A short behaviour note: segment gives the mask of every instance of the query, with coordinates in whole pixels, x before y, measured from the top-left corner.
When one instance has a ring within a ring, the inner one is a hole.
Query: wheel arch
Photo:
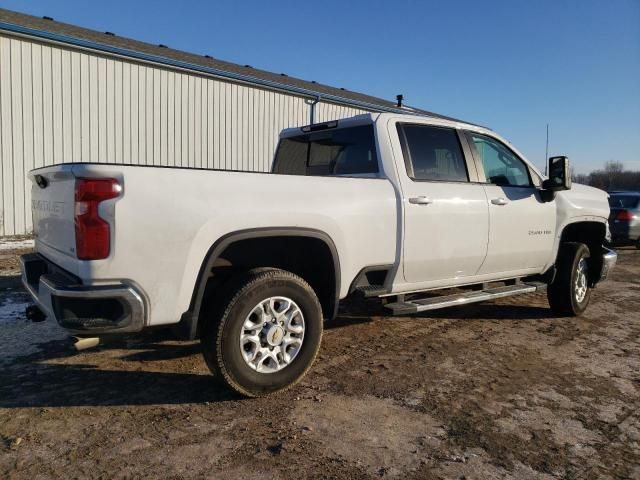
[[[591,218],[587,219],[580,219],[567,224],[563,227],[555,250],[554,259],[554,266],[557,261],[561,244],[568,242],[573,242],[584,243],[589,248],[590,258],[590,269],[594,274],[590,281],[594,286],[599,281],[602,268],[602,262],[603,244],[606,240],[607,234],[607,225],[606,220],[602,221],[596,219]]]
[[[218,239],[209,249],[203,260],[199,270],[188,310],[183,314],[178,327],[178,333],[181,337],[192,339],[198,336],[198,326],[207,287],[213,276],[212,271],[216,268],[225,268],[226,260],[223,255],[232,247],[248,241],[257,241],[269,239],[272,243],[277,239],[296,239],[300,242],[307,240],[311,242],[316,242],[316,249],[321,244],[326,250],[326,254],[332,265],[332,287],[325,292],[317,293],[326,318],[334,318],[337,313],[341,284],[341,272],[339,254],[334,242],[328,234],[320,230],[302,227],[269,227],[265,228],[255,228],[240,230],[228,233]],[[300,275],[312,285],[316,289],[313,281],[309,281],[304,275]],[[280,265],[257,265],[264,266],[278,267]]]

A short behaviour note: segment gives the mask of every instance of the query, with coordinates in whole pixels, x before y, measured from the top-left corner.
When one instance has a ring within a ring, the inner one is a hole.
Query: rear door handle
[[[508,202],[505,198],[501,197],[498,197],[500,198],[495,198],[491,200],[491,203],[495,205],[503,206],[509,203]]]
[[[419,205],[428,205],[432,203],[433,203],[431,199],[425,196],[418,196],[420,197],[415,197],[409,198],[409,203]]]

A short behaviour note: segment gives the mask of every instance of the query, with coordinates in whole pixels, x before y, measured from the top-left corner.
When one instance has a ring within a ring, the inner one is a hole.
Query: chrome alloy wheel
[[[578,303],[582,303],[586,296],[588,288],[588,266],[586,258],[581,258],[578,264],[575,277],[575,299]]]
[[[272,373],[282,370],[294,360],[302,346],[305,330],[305,323],[303,314],[299,306],[292,299],[285,297],[270,297],[257,304],[247,316],[243,324],[240,334],[240,345],[243,357],[248,366],[260,373]]]

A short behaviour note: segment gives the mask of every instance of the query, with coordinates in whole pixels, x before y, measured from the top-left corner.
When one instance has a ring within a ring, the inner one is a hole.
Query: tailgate
[[[34,232],[37,242],[66,256],[75,257],[74,195],[75,189],[75,178],[69,166],[56,166],[35,170],[29,173],[29,177],[32,182],[32,199],[31,204]]]

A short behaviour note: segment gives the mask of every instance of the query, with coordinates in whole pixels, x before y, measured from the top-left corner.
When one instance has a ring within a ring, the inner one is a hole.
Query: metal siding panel
[[[214,91],[214,168],[222,168],[224,153],[223,136],[221,135],[222,121],[224,117],[224,102],[221,96],[221,84],[217,81],[213,81]]]
[[[247,90],[243,85],[238,87],[239,100],[240,104],[238,110],[239,115],[238,118],[239,135],[238,142],[238,156],[236,162],[235,169],[242,170],[248,170],[247,145],[247,108],[248,110]]]
[[[73,132],[72,104],[71,71],[71,56],[69,50],[61,50],[61,57],[60,61],[61,67],[61,91],[62,113],[62,158],[59,162],[71,162],[73,159],[73,142],[72,138]]]
[[[114,161],[117,163],[123,163],[123,113],[122,74],[122,62],[114,62],[114,133],[114,158],[110,161]]]
[[[239,138],[238,134],[239,124],[239,98],[238,85],[232,84],[231,87],[231,99],[232,103],[231,118],[231,129],[230,134],[232,147],[231,151],[231,155],[228,161],[228,168],[233,170],[237,168],[237,164],[239,156]]]
[[[108,96],[107,91],[107,60],[103,58],[98,58],[98,70],[97,74],[98,78],[98,120],[97,124],[98,144],[98,162],[106,162],[108,157],[107,140],[108,125],[107,106],[107,100]]]
[[[15,211],[13,197],[13,148],[12,115],[12,106],[11,95],[12,83],[11,78],[12,74],[11,57],[11,40],[4,37],[0,37],[0,64],[3,66],[0,69],[0,114],[2,126],[1,136],[2,178],[2,188],[3,206],[2,225],[3,235],[11,235],[15,233],[14,222],[14,217]]]
[[[81,54],[77,52],[71,52],[70,54],[71,108],[71,124],[70,122],[72,144],[71,151],[71,161],[78,162],[82,160],[82,131],[81,110],[82,104],[81,83],[80,64]]]
[[[23,231],[28,232],[32,231],[31,209],[29,208],[30,192],[30,182],[27,176],[27,172],[34,168],[34,128],[33,105],[33,86],[32,63],[32,44],[28,42],[21,42],[22,94],[21,98],[23,119],[23,162],[19,180],[22,184],[23,197],[22,200],[22,208],[24,220],[24,227]]]
[[[255,124],[254,110],[256,93],[255,89],[251,89],[247,88],[248,101],[247,122],[247,150],[248,170],[260,171],[259,165],[255,157],[255,150],[256,140],[254,136],[255,132]]]
[[[42,91],[43,103],[43,166],[49,165],[53,164],[53,134],[53,89],[52,80],[51,57],[51,48],[47,46],[42,46],[42,67],[43,87]]]
[[[145,128],[145,134],[146,154],[144,164],[147,165],[154,165],[155,161],[154,140],[154,110],[153,106],[154,102],[154,70],[151,68],[145,68],[145,119],[146,123]]]
[[[52,117],[53,139],[53,163],[61,163],[64,161],[63,146],[63,119],[62,96],[62,79],[61,50],[53,48],[51,50],[51,71],[52,93]]]
[[[139,132],[140,128],[139,113],[139,66],[135,64],[131,64],[130,79],[131,99],[130,104],[131,126],[131,156],[130,163],[135,164],[139,164]]]
[[[168,72],[167,77],[167,87],[166,85],[167,94],[167,164],[171,166],[176,166],[175,151],[175,76],[174,72]]]
[[[88,71],[89,81],[89,91],[90,109],[89,114],[90,132],[89,143],[91,156],[90,162],[98,162],[100,158],[100,152],[99,147],[100,139],[99,126],[100,122],[99,107],[100,103],[99,99],[100,95],[99,84],[99,66],[97,57],[91,57],[89,61]]]
[[[138,153],[137,164],[146,164],[147,127],[146,112],[146,98],[147,94],[146,81],[147,67],[140,66],[138,70],[138,122],[139,126],[138,133]]]
[[[152,154],[152,164],[157,165],[161,164],[161,148],[160,130],[161,116],[160,97],[161,93],[160,82],[160,70],[156,69],[153,69],[153,100],[152,107],[153,111],[152,115],[153,121]]]
[[[32,56],[31,60],[32,68],[32,79],[33,87],[32,91],[33,95],[32,102],[33,126],[33,136],[34,142],[33,146],[34,158],[33,168],[38,168],[44,165],[44,151],[43,132],[44,114],[43,109],[44,105],[43,92],[42,59],[42,45],[33,43],[31,52]]]
[[[24,171],[24,155],[22,95],[22,69],[21,46],[19,41],[11,39],[11,57],[10,61],[11,75],[12,128],[13,156],[12,168],[13,172],[13,202],[15,211],[13,217],[14,227],[14,233],[25,231],[24,196],[23,169]]]
[[[126,164],[131,163],[131,136],[132,126],[131,121],[132,117],[131,110],[131,64],[127,63],[123,63],[122,68],[122,86],[122,105],[121,109],[122,121],[122,162]]]
[[[163,70],[160,73],[160,139],[159,137],[160,145],[160,165],[168,165],[167,159],[168,151],[168,106],[167,83],[167,72]]]
[[[181,107],[181,166],[185,167],[189,167],[189,150],[188,146],[189,138],[188,134],[189,120],[189,85],[188,76],[181,74],[181,97],[180,95]]]
[[[208,79],[207,84],[207,168],[213,168],[215,163],[214,142],[214,133],[215,129],[214,118],[214,81]]]
[[[199,77],[194,77],[193,117],[194,121],[192,126],[193,134],[193,141],[194,161],[193,166],[198,168],[202,166],[201,133],[202,124],[201,123],[202,97],[202,79]]]
[[[195,167],[195,154],[194,145],[195,141],[194,134],[194,115],[195,117],[194,100],[195,78],[192,76],[188,76],[187,79],[188,92],[187,99],[187,153],[188,151],[187,160],[187,166],[191,167]]]
[[[208,80],[204,78],[200,78],[201,82],[201,91],[200,114],[201,118],[200,123],[200,140],[201,150],[200,165],[203,169],[208,167],[208,127],[207,123],[208,119]]]
[[[259,127],[256,130],[256,158],[260,170],[264,171],[263,139],[263,114],[264,110],[263,108],[264,94],[263,90],[256,90],[255,95],[256,93],[255,121],[254,119],[255,125]]]
[[[224,147],[223,168],[228,169],[231,167],[232,151],[233,146],[232,141],[233,118],[232,107],[233,104],[232,99],[232,84],[222,83],[221,86],[221,91],[224,98],[225,106],[225,111],[224,122],[221,129],[221,138],[224,138]]]
[[[91,130],[90,129],[90,92],[89,69],[89,56],[84,54],[79,56],[79,72],[80,98],[80,111],[79,115],[80,123],[80,140],[81,148],[80,159],[83,161],[90,161],[91,156],[90,141]]]
[[[106,156],[103,161],[107,163],[113,163],[116,161],[115,150],[115,69],[114,62],[110,59],[108,59],[106,65],[106,126]]]
[[[182,164],[182,147],[181,149],[182,141],[182,103],[181,99],[182,95],[182,83],[181,74],[174,74],[174,165],[179,166]]]

